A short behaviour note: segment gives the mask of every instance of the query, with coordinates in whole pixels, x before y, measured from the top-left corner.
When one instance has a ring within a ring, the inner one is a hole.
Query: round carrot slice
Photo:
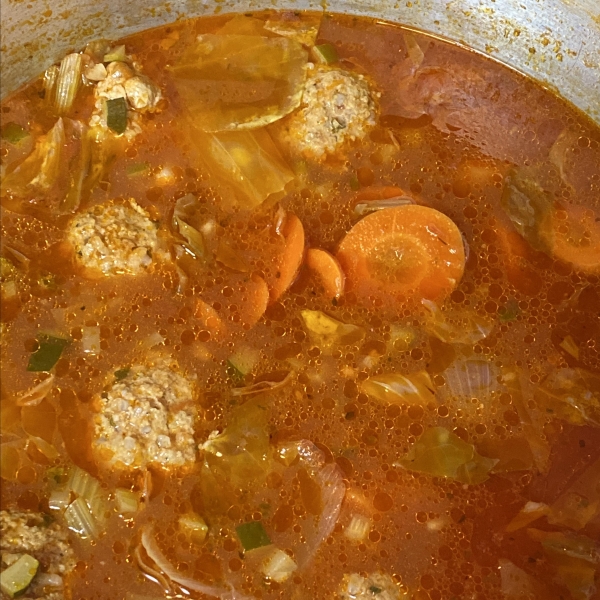
[[[384,300],[391,297],[397,299],[413,296],[431,299],[438,299],[450,293],[458,284],[464,271],[465,259],[464,245],[460,231],[450,218],[434,209],[418,205],[406,205],[385,209],[369,215],[357,223],[343,239],[338,250],[337,257],[347,277],[348,286],[361,298],[375,297]]]
[[[570,207],[566,210],[557,210],[552,212],[540,226],[540,236],[548,245],[551,254],[562,261],[570,263],[578,270],[588,273],[600,273],[600,217],[591,210],[583,207]]]
[[[345,275],[337,259],[325,250],[314,248],[307,250],[306,261],[307,265],[318,277],[325,290],[326,295],[330,298],[338,298],[343,294],[345,282]]]

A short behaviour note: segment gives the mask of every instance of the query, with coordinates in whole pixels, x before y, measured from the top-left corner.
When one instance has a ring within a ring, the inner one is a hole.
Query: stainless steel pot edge
[[[0,0],[2,41],[0,70],[1,96],[5,96],[41,72],[71,49],[79,49],[90,40],[100,37],[115,39],[131,33],[191,16],[272,8],[326,10],[362,15],[399,23],[456,41],[479,51],[541,81],[600,123],[600,4],[595,0],[330,0],[326,6],[309,0],[285,0],[274,2],[267,0],[178,0],[170,2],[153,2],[149,0],[130,0],[118,3],[113,0]]]

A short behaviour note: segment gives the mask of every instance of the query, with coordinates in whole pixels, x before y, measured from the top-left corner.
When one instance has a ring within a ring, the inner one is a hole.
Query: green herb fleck
[[[27,370],[32,372],[47,371],[51,370],[57,363],[65,347],[69,344],[69,340],[49,335],[44,334],[39,336],[38,341],[38,349],[32,353],[29,359]]]
[[[380,588],[374,585],[373,585],[369,587],[369,591],[373,594],[375,595],[379,594],[383,591],[382,588]]]
[[[351,178],[349,183],[351,190],[356,191],[358,191],[360,187],[360,184],[357,177],[356,178],[355,176]]]
[[[17,145],[25,138],[29,137],[29,133],[21,126],[14,122],[10,122],[3,126],[1,132],[1,139],[13,145]]]
[[[260,521],[254,521],[245,523],[236,527],[236,532],[245,551],[248,551],[265,546],[270,545],[271,541]]]
[[[136,163],[128,167],[126,171],[128,176],[134,176],[142,174],[146,172],[150,169],[150,164],[146,162]]]
[[[509,322],[515,320],[520,313],[520,309],[516,300],[510,299],[501,311],[499,315],[500,321],[505,322]]]
[[[126,367],[119,369],[114,372],[115,379],[119,381],[124,379],[125,378],[126,378],[130,371],[130,367]]]

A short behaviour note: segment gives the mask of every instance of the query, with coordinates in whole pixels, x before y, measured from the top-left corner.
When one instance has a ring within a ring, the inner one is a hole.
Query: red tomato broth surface
[[[202,486],[202,454],[187,473],[151,471],[152,488],[143,509],[121,517],[113,505],[103,533],[92,542],[71,535],[78,565],[67,583],[72,599],[128,598],[127,593],[161,597],[161,587],[143,576],[133,557],[143,527],[152,523],[159,546],[180,573],[211,585],[229,582],[250,598],[335,598],[346,574],[385,572],[414,600],[520,598],[503,594],[498,561],[508,561],[534,579],[538,598],[599,600],[595,587],[586,588],[568,580],[531,529],[600,540],[599,510],[577,531],[545,516],[512,533],[505,529],[528,501],[551,505],[600,459],[600,411],[591,403],[583,413],[564,399],[571,393],[600,399],[600,281],[588,263],[579,269],[571,247],[553,256],[551,247],[517,232],[502,203],[510,170],[541,164],[552,176],[541,186],[553,196],[546,209],[600,216],[600,131],[590,120],[532,81],[470,51],[396,26],[350,16],[324,15],[316,42],[334,44],[342,67],[365,74],[380,93],[377,125],[339,156],[320,161],[299,159],[281,143],[287,117],[266,127],[295,176],[282,193],[249,212],[234,207],[231,188],[211,176],[192,142],[169,69],[198,34],[216,32],[231,16],[191,20],[131,36],[121,42],[165,95],[163,111],[145,116],[139,136],[116,149],[116,157],[80,211],[116,199],[132,198],[159,223],[159,236],[182,243],[171,222],[176,201],[189,193],[199,200],[192,225],[206,228],[207,259],[175,254],[138,275],[85,278],[65,238],[68,216],[48,211],[43,196],[29,198],[25,207],[3,198],[2,223],[3,256],[19,268],[17,297],[2,296],[2,444],[22,439],[23,413],[14,400],[43,378],[25,369],[41,332],[71,340],[52,371],[56,383],[41,407],[52,406],[57,421],[49,438],[59,455],[51,460],[30,450],[14,476],[1,483],[1,509],[49,511],[50,467],[79,466],[98,479],[112,503],[116,487],[140,489],[138,474],[108,470],[91,451],[95,396],[103,391],[117,370],[165,355],[176,360],[183,374],[197,377],[195,440],[201,446],[212,432],[225,430],[240,407],[255,401],[265,408],[267,438],[272,449],[308,439],[322,452],[326,465],[337,463],[347,488],[337,524],[309,562],[284,582],[266,581],[251,553],[243,553],[236,526],[261,520],[273,543],[299,560],[307,530],[322,507],[316,500],[316,476],[298,462],[275,468],[246,493],[223,488],[216,510]],[[405,297],[380,287],[373,298],[348,283],[339,299],[323,291],[323,282],[304,262],[294,277],[304,247],[326,250],[352,275],[339,253],[353,227],[363,222],[354,211],[358,191],[377,187],[394,188],[453,221],[466,242],[464,270],[456,270],[456,286],[433,283],[434,292]],[[474,484],[414,471],[399,464],[425,432],[441,426],[496,463],[487,480]],[[35,137],[50,130],[56,118],[43,101],[41,78],[10,97],[2,105],[3,123],[14,121]],[[362,381],[380,374],[428,372],[436,401],[381,401],[363,392]],[[302,311],[317,311],[364,332],[349,343],[326,343],[307,327]],[[180,532],[178,518],[191,512],[203,516],[210,529],[206,542],[197,545]],[[372,520],[368,536],[358,544],[343,535],[353,515],[362,511]],[[257,396],[236,396],[231,390],[263,381],[279,381],[292,371],[289,384]],[[31,139],[15,145],[2,141],[2,167],[16,163],[32,150]],[[559,166],[547,158],[560,132],[573,129],[578,139],[565,151]],[[87,120],[92,108],[91,94],[84,89],[68,118]],[[292,250],[286,242],[285,219],[299,220],[305,236]],[[410,70],[406,34],[416,41],[425,55],[422,64]],[[88,327],[100,331],[99,351],[84,352],[82,340]],[[239,349],[255,357],[246,373],[231,368]],[[216,258],[221,241],[239,258],[225,264]],[[571,391],[547,379],[558,372],[575,384]],[[279,280],[286,254],[294,253],[285,271],[290,287]],[[19,267],[10,248],[28,257],[27,267]],[[596,548],[592,578],[600,589]],[[166,166],[173,177],[160,178]]]

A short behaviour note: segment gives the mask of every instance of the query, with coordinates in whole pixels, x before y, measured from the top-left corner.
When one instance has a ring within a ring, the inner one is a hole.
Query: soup
[[[462,47],[389,23],[342,15],[274,12],[186,20],[116,42],[100,40],[69,56],[2,103],[2,597],[144,600],[160,598],[404,599],[597,599],[600,525],[600,130],[586,117],[534,82]]]

